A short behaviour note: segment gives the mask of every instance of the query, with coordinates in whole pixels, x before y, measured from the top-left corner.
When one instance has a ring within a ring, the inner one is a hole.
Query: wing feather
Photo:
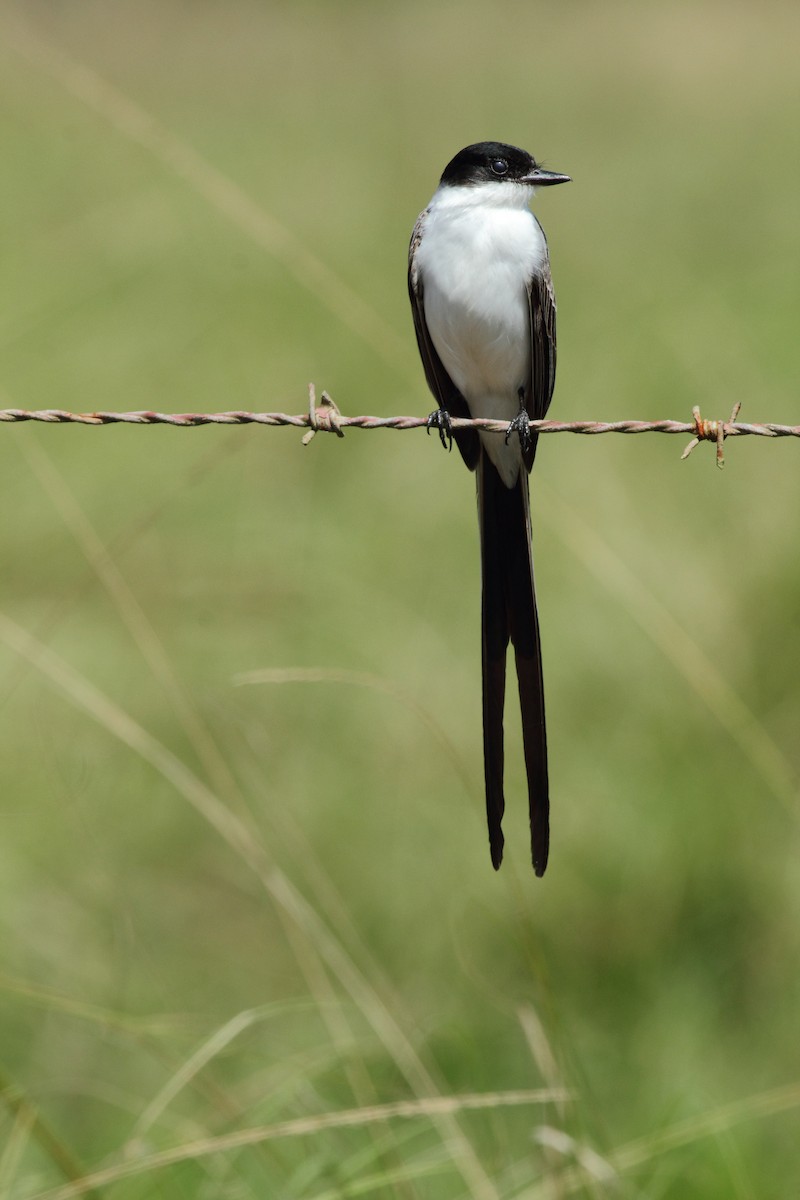
[[[540,272],[536,272],[529,281],[527,290],[530,326],[531,352],[531,371],[526,392],[526,409],[531,420],[539,420],[545,417],[551,401],[554,387],[556,367],[556,306],[548,257]],[[530,450],[524,457],[527,470],[531,470],[536,448],[536,440],[534,437]]]
[[[432,342],[425,317],[423,283],[416,259],[416,253],[424,233],[424,225],[428,212],[427,208],[419,217],[413,229],[409,250],[408,286],[414,324],[420,355],[429,387],[440,409],[444,409],[452,417],[470,418],[470,412],[465,400],[447,372]],[[467,466],[472,470],[476,468],[480,454],[479,436],[475,430],[457,430],[453,435],[460,452]]]

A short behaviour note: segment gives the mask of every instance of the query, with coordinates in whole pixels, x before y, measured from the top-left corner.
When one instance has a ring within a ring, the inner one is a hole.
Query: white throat
[[[430,208],[452,209],[461,208],[497,208],[528,209],[535,193],[534,186],[510,181],[487,181],[474,185],[440,185],[431,201]]]

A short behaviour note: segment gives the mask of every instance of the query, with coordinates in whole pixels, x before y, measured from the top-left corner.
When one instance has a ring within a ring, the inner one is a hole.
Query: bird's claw
[[[428,434],[435,428],[438,432],[439,438],[443,447],[448,451],[452,451],[453,436],[451,419],[449,414],[444,408],[439,408],[430,414],[427,419],[426,425]]]
[[[532,443],[532,438],[530,430],[529,416],[525,409],[522,407],[517,416],[509,423],[509,427],[505,436],[505,442],[507,445],[513,433],[517,433],[523,453],[527,453]]]

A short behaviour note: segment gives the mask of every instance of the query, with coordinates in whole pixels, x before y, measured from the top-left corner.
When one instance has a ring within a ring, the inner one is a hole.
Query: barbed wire
[[[162,413],[154,411],[101,411],[78,413],[56,409],[27,410],[14,408],[0,409],[0,422],[12,423],[33,422],[98,426],[121,424],[145,426],[162,425],[184,428],[212,425],[229,425],[291,426],[308,429],[302,441],[305,445],[319,432],[331,432],[343,438],[345,428],[406,430],[431,427],[428,416],[347,416],[342,414],[327,392],[323,392],[318,405],[314,385],[309,384],[309,412],[297,414],[275,412],[229,411],[205,413]],[[698,406],[693,407],[692,422],[624,420],[611,422],[530,420],[530,432],[537,434],[568,433],[591,436],[613,433],[628,435],[651,433],[692,436],[681,457],[685,459],[702,440],[716,443],[718,466],[724,466],[723,445],[726,438],[743,436],[782,437],[800,437],[800,427],[770,423],[743,423],[736,420],[741,406],[737,402],[728,420],[709,420],[702,417]],[[508,434],[509,422],[489,419],[454,418],[450,420],[451,430],[469,429]]]

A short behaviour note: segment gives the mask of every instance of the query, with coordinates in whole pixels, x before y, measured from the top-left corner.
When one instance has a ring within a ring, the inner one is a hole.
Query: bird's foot
[[[518,414],[510,423],[505,436],[505,442],[507,445],[513,433],[518,435],[521,448],[523,453],[527,453],[531,446],[532,442],[529,419],[527,411],[522,407]]]
[[[439,408],[430,414],[427,419],[427,432],[429,435],[432,429],[437,429],[442,446],[451,452],[453,439],[452,426],[450,415],[445,409]]]

